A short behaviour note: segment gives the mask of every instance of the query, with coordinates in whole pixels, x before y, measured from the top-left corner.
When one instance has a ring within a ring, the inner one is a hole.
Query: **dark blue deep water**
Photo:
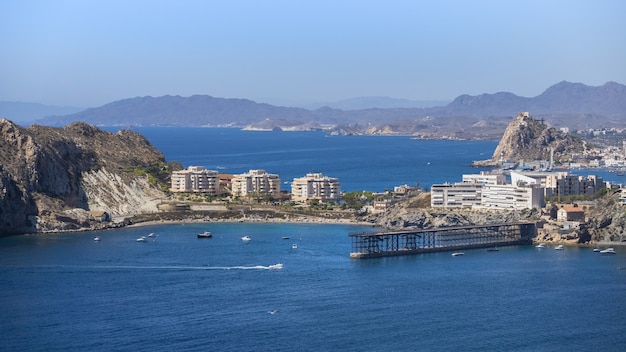
[[[497,253],[471,249],[458,258],[446,253],[351,261],[349,233],[372,229],[353,225],[246,223],[167,224],[83,233],[15,236],[0,239],[0,351],[597,351],[623,351],[626,343],[626,248],[616,247],[617,255],[603,256],[585,247],[568,247],[563,251],[522,246],[502,248]],[[149,128],[139,129],[169,159],[235,174],[260,167],[288,181],[307,172],[320,172],[340,179],[345,190],[385,190],[404,183],[426,187],[433,183],[460,181],[462,173],[479,171],[468,166],[470,162],[491,156],[497,142],[415,141],[405,137],[325,137],[323,133],[266,133],[219,129],[177,129]],[[142,244],[135,239],[152,231],[158,236]],[[209,229],[215,237],[197,240],[196,234]],[[271,270],[269,265],[283,263],[283,269]],[[240,240],[244,234],[253,238],[249,243]],[[97,234],[102,241],[92,241]]]
[[[328,136],[323,132],[272,132],[242,131],[234,129],[188,128],[157,128],[144,127],[136,129],[149,139],[152,144],[164,153],[168,161],[179,161],[186,167],[190,165],[200,165],[210,169],[233,174],[243,173],[251,169],[262,169],[280,176],[281,180],[289,183],[296,177],[301,177],[310,172],[320,172],[328,176],[338,178],[344,191],[368,190],[383,191],[398,185],[419,183],[420,188],[427,187],[434,183],[460,182],[463,173],[476,173],[481,170],[470,166],[472,161],[490,158],[498,143],[494,141],[459,141],[413,140],[409,137],[367,136],[350,136],[336,137]],[[283,185],[283,190],[289,190],[289,185]],[[113,133],[119,129],[109,128]]]
[[[471,249],[459,258],[446,253],[364,260],[349,259],[350,243],[347,234],[365,228],[347,225],[213,223],[164,225],[79,234],[27,235],[0,239],[1,330],[0,351],[326,351],[330,350],[353,351],[621,351],[626,341],[626,252],[620,247],[614,256],[603,256],[587,248],[568,247],[563,251],[525,246],[502,248],[498,253]],[[136,238],[152,231],[159,236],[145,243],[136,242]],[[196,239],[196,233],[212,230],[214,239]],[[270,270],[269,265],[283,263],[283,269]],[[252,237],[248,243],[241,240],[242,234]],[[101,242],[92,241],[95,235],[101,235]]]

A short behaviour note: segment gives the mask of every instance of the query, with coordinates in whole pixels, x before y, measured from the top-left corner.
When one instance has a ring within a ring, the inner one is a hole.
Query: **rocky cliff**
[[[516,119],[510,122],[493,154],[492,159],[480,163],[484,164],[493,165],[498,165],[501,160],[512,160],[516,162],[524,161],[543,160],[550,160],[552,152],[555,163],[566,161],[571,157],[572,153],[584,151],[585,146],[585,142],[574,136],[567,134],[547,125],[541,120],[534,119],[527,113],[519,113]]]
[[[165,195],[159,188],[157,180],[149,171],[166,168],[165,157],[141,135],[130,131],[121,131],[116,134],[104,131],[84,123],[74,123],[62,128],[57,128],[33,125],[27,128],[22,128],[5,119],[0,119],[0,235],[61,230],[74,230],[101,226],[94,216],[94,211],[106,212],[112,216],[126,215],[156,211],[156,205]]]

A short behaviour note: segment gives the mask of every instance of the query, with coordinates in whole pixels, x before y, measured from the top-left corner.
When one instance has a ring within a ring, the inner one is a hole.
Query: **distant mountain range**
[[[0,118],[6,118],[18,124],[28,124],[48,116],[73,114],[84,110],[85,108],[60,106],[54,106],[35,103],[19,102],[0,101]]]
[[[337,105],[347,104],[344,109],[325,107],[314,109],[276,106],[244,99],[217,98],[205,95],[196,95],[189,97],[172,96],[152,97],[138,97],[116,101],[102,106],[63,116],[48,117],[37,121],[38,124],[58,126],[80,121],[95,125],[144,126],[180,126],[235,127],[253,130],[327,130],[335,134],[399,134],[419,136],[425,138],[498,139],[508,124],[519,112],[528,111],[534,116],[555,127],[568,127],[572,129],[582,129],[602,127],[626,127],[626,86],[612,81],[597,87],[563,81],[552,86],[536,97],[528,98],[505,92],[475,96],[461,95],[446,105],[429,107],[390,107],[386,108],[348,109],[351,99]],[[378,98],[381,106],[388,104],[397,104],[403,100],[380,97],[370,97],[370,104]]]

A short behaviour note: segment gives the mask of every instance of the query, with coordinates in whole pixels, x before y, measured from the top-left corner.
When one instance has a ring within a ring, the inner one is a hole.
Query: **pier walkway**
[[[498,246],[505,246],[530,243],[536,234],[536,222],[520,222],[518,223],[498,224],[448,227],[414,230],[371,233],[357,233],[349,234],[352,240],[350,258],[366,258],[416,254],[474,248],[484,248]]]

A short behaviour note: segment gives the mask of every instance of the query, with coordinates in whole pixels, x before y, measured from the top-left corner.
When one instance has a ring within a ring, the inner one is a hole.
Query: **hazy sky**
[[[206,94],[226,98],[247,98],[258,101],[287,102],[331,101],[360,96],[387,96],[417,100],[451,100],[462,93],[473,95],[506,91],[528,97],[539,95],[549,86],[563,80],[597,86],[609,81],[626,84],[626,1],[593,0],[445,1],[292,0],[288,1],[258,0],[187,1],[95,0],[0,0],[0,100],[86,107],[97,106],[116,100],[139,96]]]

